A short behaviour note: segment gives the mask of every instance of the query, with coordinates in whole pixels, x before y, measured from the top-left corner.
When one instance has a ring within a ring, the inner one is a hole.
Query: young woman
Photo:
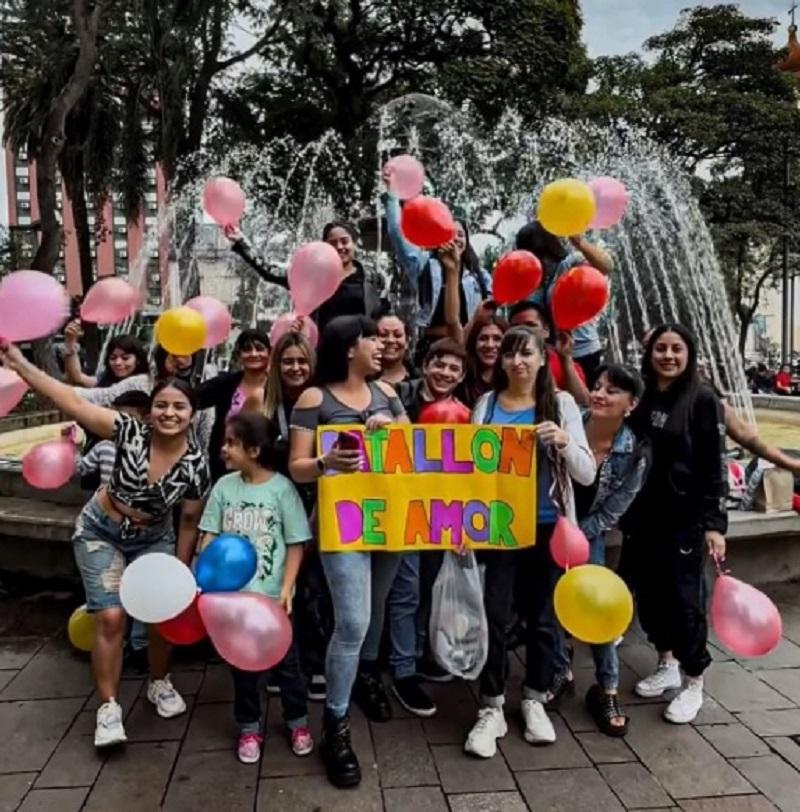
[[[405,324],[400,317],[392,313],[388,313],[381,316],[377,321],[378,334],[381,340],[383,349],[381,379],[394,386],[410,379],[411,376],[407,364],[408,336]]]
[[[467,738],[464,751],[486,759],[496,754],[496,741],[508,732],[503,710],[507,672],[506,635],[511,617],[515,578],[521,577],[527,585],[521,610],[526,619],[526,675],[523,687],[522,713],[525,724],[525,740],[534,745],[555,742],[555,730],[543,707],[554,683],[563,638],[553,610],[553,591],[561,572],[550,556],[549,540],[559,514],[574,519],[572,479],[585,486],[594,481],[596,466],[587,442],[579,410],[570,394],[555,391],[547,362],[544,342],[529,328],[521,326],[509,329],[502,338],[493,389],[481,398],[473,413],[473,422],[505,425],[537,423],[537,533],[535,546],[519,551],[484,552],[479,559],[486,565],[484,595],[489,631],[489,652],[480,680],[481,704],[478,719]]]
[[[133,376],[149,376],[150,371],[146,349],[138,339],[130,335],[120,335],[111,339],[107,346],[103,372],[97,377],[83,373],[80,366],[79,351],[80,338],[83,337],[79,321],[72,321],[65,328],[64,360],[66,381],[76,386],[88,388],[105,388]]]
[[[233,353],[241,368],[238,372],[223,373],[201,384],[196,392],[199,409],[215,408],[215,417],[208,448],[212,477],[215,481],[225,473],[225,467],[220,455],[223,443],[225,422],[227,418],[242,411],[258,413],[263,409],[264,396],[268,373],[270,354],[270,341],[266,333],[256,329],[242,330],[235,343]]]
[[[698,376],[696,342],[689,330],[677,324],[664,324],[652,331],[641,366],[646,389],[631,423],[639,435],[650,440],[653,459],[648,477],[626,519],[626,564],[634,582],[641,625],[660,654],[657,671],[638,683],[635,690],[641,697],[660,697],[666,690],[683,688],[664,713],[670,723],[691,723],[703,705],[703,673],[712,660],[707,650],[707,623],[703,597],[703,577],[705,548],[719,560],[724,558],[727,523],[722,455],[725,431],[722,408],[713,391]],[[688,680],[684,688],[680,670],[682,666]]]
[[[642,396],[643,384],[637,373],[624,367],[612,365],[598,369],[598,376],[592,391],[590,408],[583,414],[587,440],[597,466],[597,473],[591,485],[574,484],[576,511],[580,527],[590,542],[591,563],[605,566],[605,535],[626,512],[645,480],[648,458],[644,447],[626,423]],[[587,693],[586,704],[600,730],[608,736],[624,736],[627,731],[627,719],[618,703],[619,664],[616,645],[610,643],[592,646],[597,683]]]
[[[473,407],[481,397],[492,389],[501,341],[508,327],[507,321],[495,314],[488,314],[475,319],[471,325],[466,339],[467,369],[465,378],[457,393],[458,397],[469,407]]]
[[[401,216],[400,202],[394,194],[387,191],[385,198],[385,209],[388,233],[401,268],[410,281],[416,286],[418,294],[416,325],[423,332],[428,344],[437,339],[451,334],[445,318],[445,294],[449,282],[445,278],[440,251],[431,252],[414,246],[405,239],[400,226]],[[456,225],[455,248],[458,272],[455,280],[458,320],[461,326],[466,325],[477,313],[481,304],[491,296],[492,282],[490,274],[481,267],[476,253],[470,244],[468,228],[464,220],[457,220]],[[384,182],[388,185],[391,173],[384,175]]]
[[[608,253],[579,236],[570,238],[570,244],[574,250],[568,252],[560,239],[548,232],[536,221],[523,227],[516,235],[516,249],[529,251],[539,258],[544,267],[544,279],[541,289],[534,294],[533,300],[549,308],[554,287],[559,278],[575,266],[587,263],[608,276],[612,273],[614,265]],[[601,359],[601,345],[596,320],[573,331],[574,344],[573,357],[582,368],[590,384]]]
[[[348,552],[344,553],[320,553],[332,598],[334,611],[334,631],[327,651],[326,666],[327,692],[321,748],[330,782],[338,786],[353,786],[361,781],[360,767],[351,746],[348,714],[351,692],[371,721],[387,721],[391,713],[377,663],[387,597],[399,564],[399,556],[389,553]],[[294,481],[304,483],[315,482],[329,468],[346,474],[358,471],[360,453],[335,446],[322,457],[316,453],[316,426],[327,424],[364,424],[369,431],[392,422],[408,422],[405,412],[393,389],[386,382],[370,382],[381,370],[381,345],[375,323],[362,315],[332,319],[323,333],[319,353],[316,386],[306,390],[300,397],[292,415],[290,469]]]
[[[52,401],[63,412],[103,439],[112,439],[116,446],[116,460],[109,480],[84,507],[76,523],[73,548],[86,593],[88,611],[94,614],[96,633],[92,654],[92,667],[101,705],[97,712],[95,744],[98,748],[126,741],[118,698],[126,616],[119,598],[120,579],[126,565],[145,553],[160,552],[176,555],[188,565],[196,546],[198,521],[210,480],[205,454],[195,445],[190,426],[195,404],[191,390],[180,380],[168,380],[157,385],[152,392],[147,424],[125,414],[91,404],[78,397],[73,388],[55,380],[26,361],[17,347],[5,344],[0,347],[0,363],[16,372],[35,390]],[[152,628],[148,650],[150,669],[147,698],[156,707],[159,715],[166,718],[185,712],[186,705],[172,685],[168,673],[169,646]],[[177,542],[173,524],[173,508],[179,504],[182,509]]]
[[[240,414],[229,418],[226,424],[222,455],[229,472],[214,485],[200,523],[204,545],[223,532],[241,534],[255,547],[258,557],[256,575],[245,589],[266,595],[279,601],[288,614],[292,614],[293,596],[305,544],[310,541],[311,533],[299,495],[291,481],[275,470],[277,461],[266,419],[262,415]],[[314,744],[308,725],[305,682],[300,672],[296,644],[293,640],[287,655],[272,671],[280,691],[283,712],[292,751],[296,756],[306,756],[313,750]],[[239,760],[248,764],[258,762],[261,756],[262,731],[260,688],[263,675],[257,672],[246,672],[231,666],[234,688],[234,713],[239,732],[237,752]]]

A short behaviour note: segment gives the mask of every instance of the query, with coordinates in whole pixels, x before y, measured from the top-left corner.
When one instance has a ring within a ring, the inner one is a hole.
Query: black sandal
[[[593,685],[589,690],[586,696],[586,706],[595,723],[601,732],[610,737],[624,737],[627,732],[629,718],[622,711],[616,694],[608,694],[598,685]],[[614,718],[624,718],[624,723],[618,726],[611,723]]]

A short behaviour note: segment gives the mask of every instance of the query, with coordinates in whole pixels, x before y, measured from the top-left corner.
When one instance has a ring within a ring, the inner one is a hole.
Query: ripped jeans
[[[75,559],[82,578],[86,596],[87,612],[93,612],[122,607],[119,596],[120,580],[125,567],[143,554],[157,552],[175,555],[176,541],[171,514],[154,524],[141,527],[133,536],[128,532],[123,540],[120,524],[107,516],[94,496],[85,506],[78,517],[72,541]]]

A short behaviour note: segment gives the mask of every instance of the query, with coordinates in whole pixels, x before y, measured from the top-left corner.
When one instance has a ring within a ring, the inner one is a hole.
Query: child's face
[[[221,456],[228,470],[236,471],[240,471],[250,466],[258,455],[258,449],[245,449],[240,439],[235,436],[229,427],[226,427],[223,445],[221,451]]]

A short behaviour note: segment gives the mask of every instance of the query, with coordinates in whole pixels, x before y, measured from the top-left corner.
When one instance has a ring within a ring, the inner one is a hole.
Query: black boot
[[[386,722],[392,718],[392,712],[388,697],[385,690],[380,672],[376,664],[368,663],[361,663],[357,677],[353,688],[352,697],[370,721],[375,722]]]
[[[357,786],[361,780],[361,772],[357,758],[351,746],[349,717],[346,715],[340,718],[334,717],[326,707],[323,718],[323,734],[320,750],[326,769],[328,779],[334,786],[342,788]]]

